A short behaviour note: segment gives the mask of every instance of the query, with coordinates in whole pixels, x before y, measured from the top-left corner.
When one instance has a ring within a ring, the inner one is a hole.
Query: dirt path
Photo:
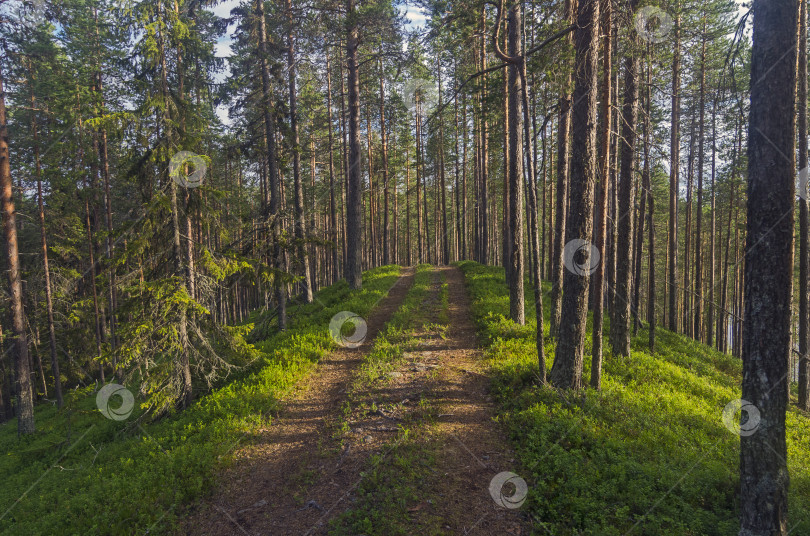
[[[405,268],[397,282],[367,318],[367,335],[362,345],[355,349],[338,349],[322,360],[313,376],[299,386],[288,399],[282,401],[284,409],[257,441],[236,452],[233,466],[223,475],[212,496],[194,507],[183,524],[182,534],[205,535],[304,534],[311,525],[313,515],[306,510],[321,508],[315,498],[308,498],[302,510],[298,490],[312,481],[329,449],[332,424],[338,419],[347,386],[364,355],[371,348],[378,333],[402,303],[413,281],[414,269]]]
[[[417,463],[422,450],[432,461],[423,481],[405,483],[419,492],[406,497],[397,484],[387,492],[399,502],[407,501],[406,510],[397,510],[399,533],[411,535],[456,534],[529,535],[530,529],[520,510],[499,507],[489,493],[490,482],[496,474],[514,469],[515,461],[499,425],[493,421],[494,407],[488,392],[488,380],[470,314],[470,304],[459,268],[437,268],[431,293],[415,316],[426,323],[394,370],[370,388],[346,394],[354,373],[373,343],[377,333],[403,300],[414,278],[411,270],[369,317],[369,335],[360,351],[340,350],[329,357],[299,394],[285,403],[285,410],[259,442],[244,449],[212,498],[199,505],[185,525],[183,534],[216,535],[326,535],[331,527],[341,534],[357,534],[341,514],[365,507],[394,515],[391,504],[383,499],[386,490],[372,491],[372,505],[361,484],[380,467],[397,475],[412,474],[391,465],[401,438],[415,444]],[[447,283],[446,309],[439,299],[442,280]],[[449,324],[449,329],[436,328],[436,323]],[[378,528],[369,534],[384,534]]]
[[[370,437],[375,450],[384,457],[375,479],[382,482],[396,482],[391,489],[365,489],[374,499],[359,497],[352,491],[344,502],[367,501],[358,508],[366,509],[360,517],[373,510],[382,510],[385,517],[405,518],[385,529],[376,526],[372,534],[392,533],[414,535],[453,534],[498,535],[526,535],[530,533],[528,522],[517,508],[504,508],[497,505],[489,492],[490,481],[499,473],[514,470],[515,461],[500,425],[493,421],[494,405],[488,392],[489,380],[485,373],[485,364],[476,343],[476,330],[471,318],[470,304],[461,271],[454,267],[437,268],[434,296],[428,299],[419,314],[429,328],[417,335],[417,340],[388,382],[365,393],[366,406],[381,408],[363,420],[360,409],[351,418],[355,441],[370,429],[395,419],[410,433],[408,446],[400,452],[377,433]],[[416,467],[427,458],[431,460],[426,471],[417,472],[426,477],[419,482],[398,482],[397,477],[409,469],[389,468],[394,461]],[[442,279],[447,283],[446,311],[438,299]],[[430,328],[436,322],[448,324],[449,329],[440,336]],[[339,520],[340,534],[356,534],[345,520]],[[508,496],[513,492],[508,484],[502,492]],[[395,504],[402,501],[406,502],[404,510]],[[319,524],[318,534],[326,534]]]
[[[514,455],[509,447],[502,429],[493,419],[495,412],[494,404],[489,394],[489,379],[485,374],[485,364],[477,345],[476,334],[470,311],[470,301],[465,288],[463,274],[456,267],[442,267],[448,285],[449,303],[448,317],[450,328],[447,338],[428,351],[438,356],[438,373],[432,382],[433,394],[440,408],[436,422],[430,429],[441,445],[436,456],[441,475],[434,484],[438,495],[444,499],[436,502],[436,514],[443,519],[444,528],[448,534],[511,535],[529,535],[528,524],[517,508],[504,508],[497,505],[490,494],[489,488],[491,480],[500,472],[516,470]],[[504,488],[503,493],[510,495],[511,491]]]

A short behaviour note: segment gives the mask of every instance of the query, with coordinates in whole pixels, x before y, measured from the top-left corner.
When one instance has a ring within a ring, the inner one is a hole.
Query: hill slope
[[[673,332],[659,329],[656,354],[649,354],[645,329],[634,339],[630,358],[616,359],[606,350],[602,391],[563,392],[536,386],[537,354],[534,347],[534,307],[527,307],[528,326],[517,326],[505,318],[508,314],[508,293],[502,269],[461,262],[473,304],[473,313],[488,351],[495,392],[500,403],[500,418],[505,423],[520,458],[529,488],[528,500],[522,508],[532,517],[537,534],[570,535],[736,535],[739,529],[739,437],[722,424],[722,411],[731,400],[740,398],[741,362]],[[789,534],[810,534],[810,418],[793,407],[787,417],[790,488]],[[591,339],[586,342],[585,379],[589,378]],[[548,366],[554,358],[554,344],[546,344]],[[531,288],[527,288],[527,304],[533,303]]]

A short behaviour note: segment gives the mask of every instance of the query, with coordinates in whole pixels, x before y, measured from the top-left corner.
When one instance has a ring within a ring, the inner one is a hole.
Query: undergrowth
[[[365,272],[362,291],[350,291],[344,280],[317,293],[316,303],[290,307],[288,330],[244,348],[252,354],[253,365],[210,393],[200,395],[190,408],[153,422],[136,401],[136,410],[124,421],[108,420],[97,410],[94,387],[68,390],[63,410],[41,404],[36,410],[37,433],[18,439],[16,419],[0,425],[0,449],[6,454],[0,461],[0,534],[21,535],[155,534],[176,531],[177,516],[182,507],[203,495],[211,487],[218,469],[226,465],[235,449],[254,438],[259,428],[268,424],[283,393],[312,370],[319,359],[335,346],[328,332],[330,318],[343,309],[365,316],[396,281],[400,270],[394,265]],[[232,331],[240,337],[250,330],[250,324]]]
[[[561,392],[551,388],[538,386],[533,307],[526,307],[527,324],[521,327],[508,320],[508,292],[502,269],[468,262],[460,263],[472,301],[473,313],[490,361],[494,391],[500,406],[499,417],[507,427],[523,468],[522,476],[529,482],[529,497],[523,508],[532,518],[536,533],[560,536],[661,536],[733,536],[739,531],[739,437],[724,427],[721,418],[726,403],[741,397],[741,361],[682,336],[659,328],[655,353],[648,352],[646,330],[642,329],[634,339],[630,358],[619,359],[611,355],[606,340],[602,391]],[[791,407],[787,415],[788,463],[790,478],[789,528],[792,534],[810,534],[810,417]],[[590,374],[591,330],[589,325],[584,374],[585,382]],[[546,342],[548,367],[554,362],[554,343]],[[533,290],[527,286],[527,303],[533,303]],[[547,316],[550,306],[547,299],[543,309]]]

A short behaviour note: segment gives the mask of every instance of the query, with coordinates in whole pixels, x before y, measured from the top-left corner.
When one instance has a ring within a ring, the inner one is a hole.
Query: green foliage
[[[152,534],[173,530],[181,506],[199,497],[213,485],[216,472],[229,462],[235,448],[255,437],[261,427],[268,425],[282,395],[297,381],[310,372],[319,359],[335,345],[328,332],[329,319],[338,311],[351,310],[363,315],[387,292],[398,276],[399,267],[388,266],[364,273],[364,289],[352,293],[343,281],[319,292],[315,303],[291,308],[289,330],[250,346],[242,338],[251,325],[227,328],[244,350],[256,355],[257,363],[198,400],[189,409],[151,423],[138,397],[135,412],[125,421],[110,421],[98,412],[92,387],[68,391],[64,410],[39,405],[36,412],[37,434],[18,439],[14,419],[0,427],[0,448],[7,454],[0,461],[0,502],[7,510],[0,520],[0,533],[9,535]]]
[[[627,360],[605,355],[602,391],[563,392],[537,385],[533,328],[513,326],[504,316],[508,313],[507,290],[501,269],[462,262],[473,304],[474,315],[488,346],[494,390],[500,403],[500,418],[508,429],[523,466],[523,475],[530,487],[526,508],[541,532],[557,536],[590,535],[692,535],[730,536],[738,532],[739,437],[725,428],[720,417],[727,402],[740,397],[741,363],[704,345],[665,330],[659,330],[656,354],[646,351],[647,332],[641,329]],[[795,534],[810,533],[810,422],[807,415],[791,408],[787,417],[790,488],[790,524]],[[584,371],[589,374],[589,358]],[[553,358],[553,343],[548,356]]]

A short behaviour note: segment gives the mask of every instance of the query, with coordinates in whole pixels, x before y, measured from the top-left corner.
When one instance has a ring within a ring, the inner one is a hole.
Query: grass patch
[[[126,421],[107,420],[96,408],[93,388],[68,391],[64,410],[42,405],[36,408],[37,433],[17,439],[15,419],[0,426],[0,448],[5,454],[0,463],[0,534],[18,535],[85,534],[154,534],[175,531],[178,509],[203,495],[212,485],[218,470],[228,463],[235,447],[252,439],[261,425],[266,425],[284,393],[312,370],[318,360],[335,346],[327,330],[331,316],[344,309],[365,316],[400,276],[398,266],[386,266],[364,273],[364,289],[351,292],[344,280],[317,293],[316,303],[290,307],[288,330],[246,347],[257,355],[255,365],[232,378],[231,382],[199,398],[190,408],[152,423],[139,407]]]
[[[647,332],[643,328],[633,341],[630,358],[613,358],[606,343],[602,391],[584,390],[573,394],[536,386],[537,356],[534,339],[534,307],[527,307],[527,326],[517,326],[508,319],[508,292],[502,269],[468,262],[460,263],[472,301],[473,312],[490,360],[494,391],[500,404],[499,417],[508,429],[531,490],[524,508],[532,518],[538,534],[619,536],[624,535],[733,536],[739,531],[739,438],[724,427],[720,418],[725,404],[741,396],[741,362],[680,335],[659,328],[655,355],[647,352]],[[792,406],[787,414],[788,464],[791,477],[789,515],[790,534],[810,534],[810,419]],[[589,378],[591,341],[588,329],[584,378]],[[554,344],[546,345],[549,367],[554,359]],[[527,304],[533,299],[531,287],[527,288]]]

